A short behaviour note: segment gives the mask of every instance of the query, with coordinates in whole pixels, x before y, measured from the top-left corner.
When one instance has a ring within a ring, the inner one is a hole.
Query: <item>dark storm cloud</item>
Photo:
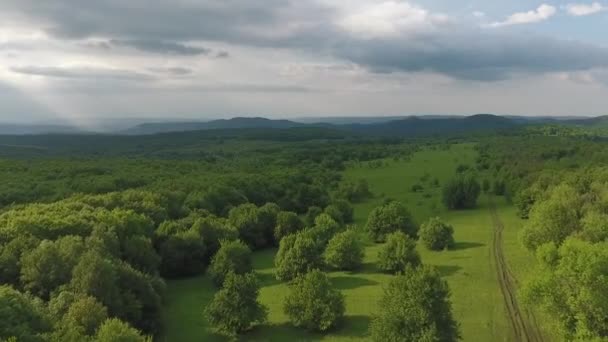
[[[138,50],[146,52],[165,54],[182,55],[190,56],[199,55],[205,55],[210,54],[213,50],[202,47],[197,47],[181,43],[166,41],[146,39],[130,39],[126,40],[111,40],[110,44],[121,46],[125,46],[132,47]]]
[[[0,12],[17,11],[30,18],[32,23],[44,27],[48,33],[68,39],[102,38],[118,44],[129,45],[145,52],[186,55],[211,54],[208,49],[188,45],[183,42],[196,42],[215,41],[252,47],[269,47],[291,49],[324,56],[329,55],[354,63],[373,72],[385,73],[402,72],[434,72],[462,80],[493,81],[511,78],[521,74],[587,70],[608,66],[608,50],[575,42],[518,33],[508,34],[498,30],[463,27],[453,23],[438,27],[426,33],[405,33],[386,38],[365,38],[345,31],[335,24],[337,14],[336,9],[321,5],[315,1],[289,0],[268,0],[262,1],[240,0],[178,1],[160,0],[101,0],[97,1],[63,0],[46,1],[34,0],[2,0],[0,4]],[[226,57],[220,51],[214,57]]]
[[[23,66],[21,67],[12,67],[10,70],[16,73],[39,76],[75,80],[98,80],[129,81],[147,81],[154,80],[152,76],[128,70],[93,68],[73,68],[55,67],[33,66]]]
[[[457,79],[484,81],[493,81],[507,79],[517,74],[526,73],[538,73],[586,70],[608,66],[608,50],[576,42],[537,36],[518,36],[469,30],[457,32],[439,32],[415,37],[386,39],[362,40],[349,40],[334,47],[334,54],[379,73],[404,72],[418,72],[429,71],[447,75]]]

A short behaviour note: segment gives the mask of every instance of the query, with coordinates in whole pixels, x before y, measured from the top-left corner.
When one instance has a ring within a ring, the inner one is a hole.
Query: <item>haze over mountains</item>
[[[394,117],[344,117],[312,118],[288,120],[276,120],[259,117],[239,117],[207,121],[181,121],[147,122],[135,124],[131,121],[124,121],[129,127],[108,124],[99,130],[87,130],[68,125],[38,124],[0,124],[0,134],[5,135],[69,134],[95,134],[99,133],[119,135],[145,135],[174,132],[181,132],[203,130],[264,128],[269,129],[284,129],[300,127],[324,127],[351,131],[362,134],[400,136],[417,136],[441,134],[447,132],[453,133],[497,129],[504,129],[525,124],[563,124],[589,126],[608,125],[608,116],[590,117],[544,117],[500,116],[488,114],[478,114],[464,117],[446,115]]]

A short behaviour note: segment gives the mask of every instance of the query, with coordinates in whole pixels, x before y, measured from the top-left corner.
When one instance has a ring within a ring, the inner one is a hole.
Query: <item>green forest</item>
[[[362,134],[321,127],[263,128],[196,131],[133,136],[77,135],[0,136],[0,341],[356,341],[608,341],[608,141],[598,130],[533,124],[501,130],[411,137]]]

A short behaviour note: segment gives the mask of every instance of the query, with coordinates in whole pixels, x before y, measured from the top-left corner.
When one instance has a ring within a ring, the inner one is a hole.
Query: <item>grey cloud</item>
[[[21,67],[12,67],[10,70],[16,73],[64,79],[79,80],[92,80],[115,81],[147,81],[154,80],[152,76],[128,70],[113,69],[91,68],[82,67],[74,68],[35,66],[23,66]]]
[[[192,41],[219,41],[231,44],[259,47],[280,47],[325,56],[330,55],[379,73],[412,72],[436,72],[459,80],[493,81],[511,78],[516,75],[587,70],[608,66],[608,50],[580,43],[539,36],[469,28],[453,23],[428,33],[407,34],[390,38],[362,38],[343,31],[334,25],[335,9],[322,6],[318,1],[282,0],[253,1],[249,0],[217,0],[176,2],[167,0],[132,0],[127,2],[120,0],[89,1],[73,0],[42,1],[38,0],[2,0],[0,10],[18,10],[31,17],[33,23],[49,28],[48,32],[62,37],[77,38],[103,37],[121,45],[128,45],[143,51],[185,55],[212,54],[208,49],[183,44]],[[212,55],[218,59],[228,56],[220,51]]]
[[[161,68],[156,67],[152,68],[149,68],[150,71],[179,76],[183,76],[191,74],[194,72],[191,68],[177,67]]]
[[[166,54],[181,55],[191,56],[198,55],[206,55],[212,52],[212,50],[204,47],[197,47],[181,43],[168,41],[148,39],[135,39],[119,40],[113,39],[115,40],[110,40],[110,44],[132,47],[138,50],[146,52]]]
[[[538,36],[517,36],[479,31],[445,31],[413,37],[390,39],[360,40],[352,39],[334,47],[333,54],[379,73],[404,72],[422,72],[429,71],[447,75],[457,79],[483,81],[492,81],[508,79],[517,74],[526,73],[538,73],[585,70],[608,66],[608,49],[601,48],[576,42]]]

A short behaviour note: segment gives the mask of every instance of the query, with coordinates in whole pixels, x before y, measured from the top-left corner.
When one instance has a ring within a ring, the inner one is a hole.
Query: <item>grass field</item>
[[[513,340],[505,313],[504,301],[498,284],[492,251],[493,228],[487,198],[481,197],[477,210],[447,212],[440,203],[440,187],[433,185],[435,179],[441,184],[452,176],[458,164],[472,164],[475,154],[472,144],[454,145],[450,150],[424,150],[417,153],[408,161],[386,161],[383,167],[371,168],[365,164],[351,167],[344,174],[349,179],[367,179],[375,197],[355,206],[356,223],[363,228],[369,211],[388,198],[399,200],[406,204],[420,223],[431,216],[439,216],[454,226],[457,245],[452,251],[431,252],[419,247],[423,263],[436,266],[450,286],[455,317],[460,323],[464,341],[508,341]],[[255,270],[260,274],[262,285],[260,301],[269,308],[269,322],[242,338],[248,341],[363,341],[368,339],[367,332],[372,315],[378,310],[377,301],[382,292],[382,287],[391,277],[377,272],[375,266],[379,245],[368,244],[366,251],[364,268],[356,273],[335,272],[329,273],[335,285],[345,294],[347,311],[345,320],[339,328],[323,336],[308,333],[290,326],[282,310],[283,299],[289,291],[287,285],[277,282],[273,276],[273,261],[275,249],[256,253],[254,259]],[[166,313],[166,333],[162,341],[223,341],[222,337],[212,334],[206,326],[203,316],[203,309],[215,291],[209,279],[204,276],[169,282]],[[511,209],[504,204],[498,207],[500,214],[506,218],[505,254],[513,258],[512,268],[529,268],[530,256],[516,244],[516,231],[520,226]],[[411,191],[411,186],[416,183],[422,183],[425,191],[416,193]]]

